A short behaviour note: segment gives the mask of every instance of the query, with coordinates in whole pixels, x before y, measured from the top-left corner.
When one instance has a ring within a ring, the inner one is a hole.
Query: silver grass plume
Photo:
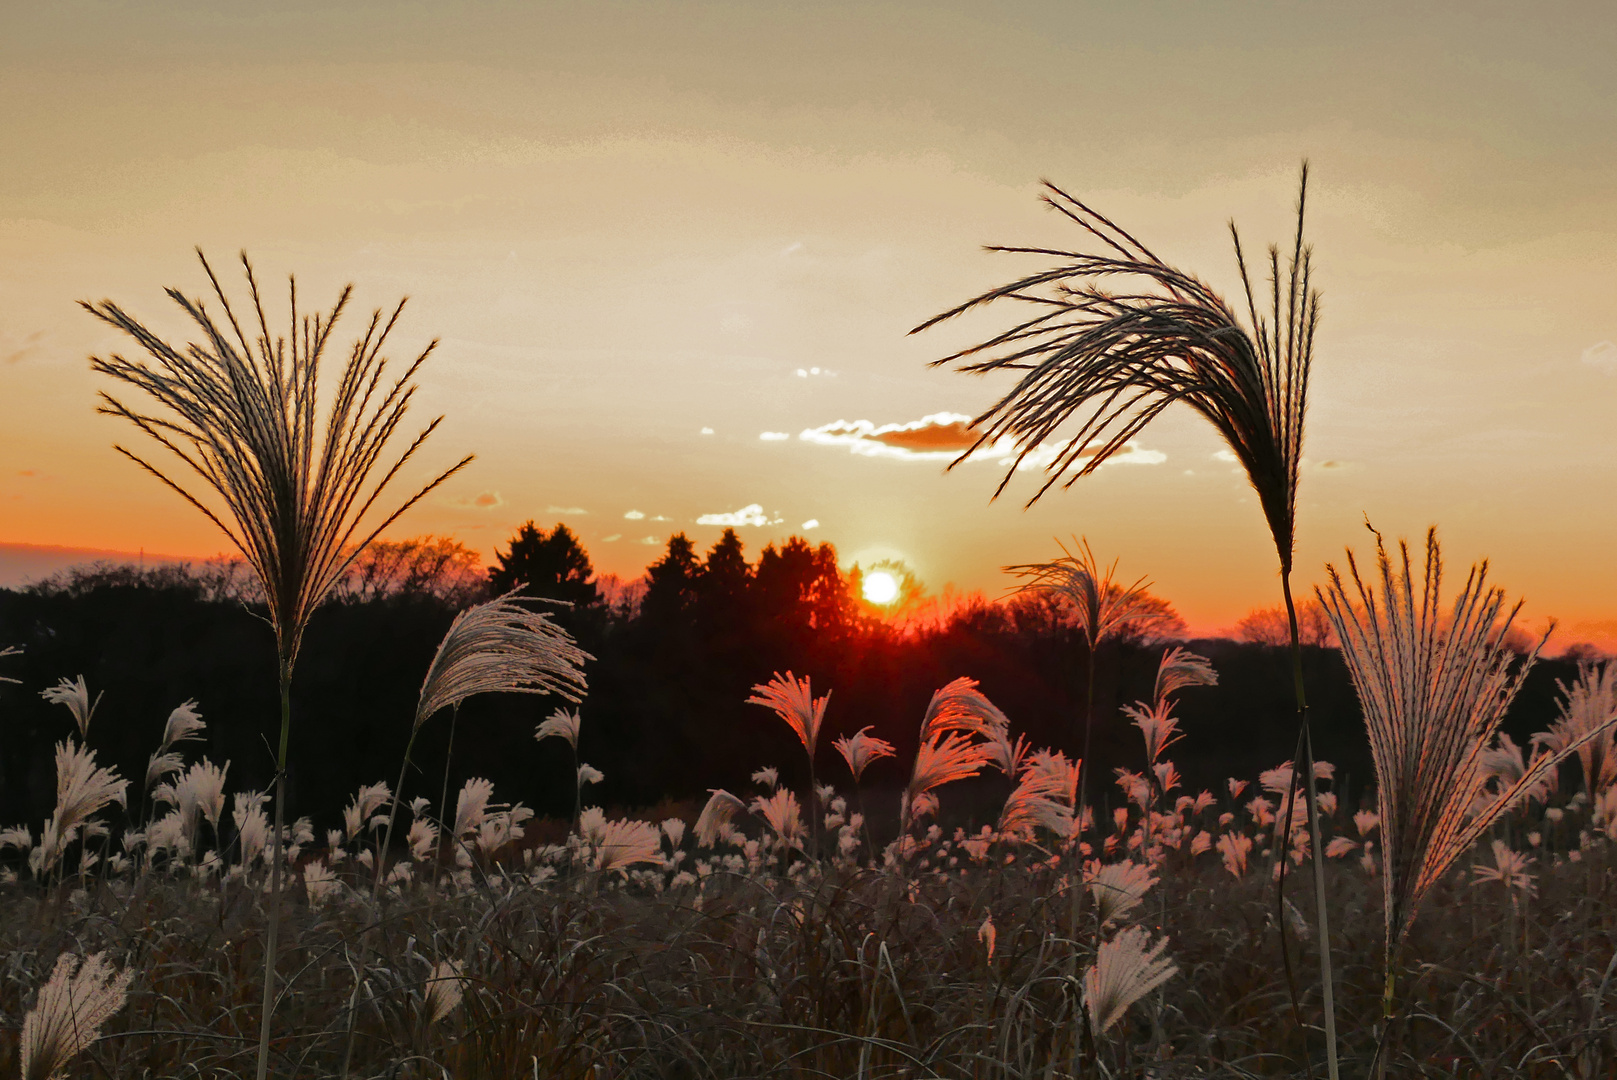
[[[833,741],[833,746],[844,759],[856,784],[860,782],[864,770],[872,761],[895,756],[895,750],[891,742],[866,734],[872,727],[867,726],[850,736],[843,736]]]
[[[1249,329],[1223,299],[1195,277],[1171,267],[1115,223],[1046,180],[1043,201],[1100,242],[1097,251],[995,246],[988,250],[1052,257],[1057,265],[979,295],[920,324],[912,334],[999,299],[1016,299],[1034,306],[1031,316],[990,339],[934,362],[975,374],[1003,371],[1025,372],[1012,390],[972,422],[980,436],[954,463],[1008,435],[1020,451],[994,494],[1000,494],[1025,458],[1072,420],[1078,428],[1059,448],[1029,506],[1065,476],[1067,486],[1101,467],[1170,405],[1183,402],[1211,423],[1238,458],[1258,494],[1285,573],[1291,569],[1296,495],[1318,296],[1311,288],[1311,251],[1301,241],[1308,170],[1304,164],[1298,202],[1298,228],[1287,269],[1282,273],[1278,247],[1270,247],[1271,305],[1260,313],[1234,223],[1230,229],[1245,293]],[[1118,278],[1130,284],[1116,295],[1102,283]]]
[[[115,768],[101,768],[96,765],[94,752],[69,739],[55,745],[55,762],[57,777],[56,803],[52,818],[46,823],[40,845],[30,853],[30,866],[39,877],[51,872],[83,826],[96,814],[114,801],[124,806],[128,782],[120,778]]]
[[[809,807],[809,819],[814,822],[819,816],[815,760],[819,736],[830,697],[830,692],[816,699],[813,695],[809,678],[796,679],[789,670],[784,676],[776,672],[768,683],[753,686],[753,696],[748,698],[746,703],[760,705],[771,709],[797,734],[807,754],[809,769],[809,785],[806,802]],[[814,857],[818,857],[818,829],[813,829]]]
[[[431,1024],[442,1020],[461,1003],[468,980],[463,976],[464,966],[459,962],[448,960],[435,964],[426,985],[424,999],[427,1023]]]
[[[98,1038],[101,1026],[124,1006],[133,972],[119,971],[104,960],[101,952],[82,959],[70,954],[60,955],[35,1005],[24,1018],[19,1047],[22,1080],[51,1080],[62,1075],[69,1061]]]
[[[75,682],[61,677],[57,686],[40,691],[40,696],[48,702],[62,705],[70,711],[78,728],[81,739],[86,739],[89,725],[103,695],[98,693],[92,703],[84,678],[81,674]]]
[[[180,460],[224,504],[216,510],[160,468],[121,445],[114,447],[200,510],[233,541],[262,584],[281,658],[290,668],[309,617],[364,547],[400,514],[472,460],[470,455],[443,472],[371,527],[362,524],[382,494],[442,420],[433,419],[371,484],[384,454],[416,391],[410,381],[437,345],[433,341],[389,383],[382,351],[404,307],[402,300],[385,320],[380,309],[373,313],[363,337],[352,345],[321,426],[318,407],[319,375],[334,327],[347,305],[353,287],[344,287],[330,314],[299,315],[295,282],[289,278],[290,318],[285,338],[271,332],[250,262],[241,256],[252,304],[252,324],[244,327],[201,251],[197,251],[224,319],[220,323],[203,302],[171,288],[164,291],[200,329],[204,343],[178,348],[161,339],[113,301],[80,304],[88,313],[129,335],[150,356],[150,361],[92,357],[92,370],[145,393],[158,404],[159,414],[145,413],[102,391],[99,412],[125,418]]]
[[[1611,725],[1613,717],[1617,717],[1617,661],[1598,664],[1580,664],[1578,679],[1569,687],[1557,681],[1563,697],[1559,716],[1547,731],[1534,736],[1534,741],[1554,753],[1575,741],[1582,741],[1578,749],[1584,780],[1584,790],[1592,799],[1610,785],[1617,782],[1617,732]],[[1585,734],[1597,729],[1602,733],[1584,740]]]
[[[710,789],[710,797],[699,816],[695,828],[698,847],[709,848],[715,844],[723,828],[731,822],[737,813],[745,813],[748,807],[741,800],[723,789]]]
[[[203,341],[177,349],[110,300],[80,305],[94,317],[128,334],[151,360],[91,357],[92,370],[149,396],[158,408],[148,413],[102,391],[100,413],[123,417],[175,457],[218,498],[213,504],[151,462],[119,444],[114,448],[176,492],[222,530],[241,552],[263,589],[277,648],[281,706],[270,897],[257,1080],[267,1077],[279,921],[291,677],[308,621],[365,547],[399,516],[472,460],[469,455],[434,477],[389,511],[372,514],[383,494],[442,420],[434,419],[395,456],[387,449],[416,392],[411,380],[437,345],[435,340],[389,382],[383,349],[404,307],[402,300],[387,318],[375,310],[362,337],[353,343],[333,391],[322,396],[319,375],[334,328],[353,290],[345,286],[329,314],[299,315],[295,279],[289,279],[290,316],[285,337],[272,334],[250,261],[240,255],[251,298],[253,326],[244,328],[201,250],[197,251],[224,320],[207,311],[206,303],[171,288],[165,292],[195,324]]]
[[[1149,947],[1149,933],[1141,927],[1134,926],[1123,929],[1114,938],[1099,944],[1094,964],[1083,975],[1084,999],[1094,1034],[1101,1035],[1124,1016],[1129,1007],[1179,972],[1173,961],[1160,956],[1169,941],[1166,937]]]
[[[588,689],[582,666],[594,657],[577,647],[571,636],[545,613],[529,609],[515,591],[458,613],[438,647],[424,679],[395,791],[401,794],[416,735],[427,720],[446,707],[457,707],[467,698],[488,692],[554,694],[577,703]],[[379,888],[399,807],[391,805],[375,880]]]
[[[1362,578],[1352,552],[1348,551],[1348,580],[1328,566],[1329,585],[1316,591],[1336,632],[1365,717],[1377,779],[1378,810],[1382,834],[1386,981],[1383,1009],[1392,1017],[1397,957],[1424,895],[1498,819],[1580,746],[1601,736],[1611,724],[1593,726],[1554,752],[1542,754],[1479,813],[1471,813],[1491,776],[1483,764],[1505,714],[1521,687],[1543,641],[1517,666],[1505,639],[1522,604],[1504,610],[1504,590],[1487,585],[1487,562],[1473,566],[1460,592],[1446,609],[1441,598],[1442,559],[1434,528],[1427,533],[1423,580],[1414,581],[1407,542],[1399,544],[1400,558],[1396,567],[1377,533],[1377,571],[1372,584]]]
[[[1128,628],[1163,621],[1168,616],[1152,600],[1147,590],[1150,584],[1142,577],[1127,587],[1115,582],[1116,560],[1102,572],[1086,537],[1074,540],[1072,551],[1057,541],[1063,556],[1050,562],[1004,566],[1003,571],[1023,580],[1013,588],[1015,592],[1039,593],[1056,597],[1065,602],[1090,648]]]
[[[588,687],[581,666],[593,657],[577,647],[570,635],[545,613],[526,608],[516,591],[460,612],[440,643],[423,682],[412,727],[412,735],[435,713],[478,694],[497,692],[555,694],[575,703],[581,700]]]

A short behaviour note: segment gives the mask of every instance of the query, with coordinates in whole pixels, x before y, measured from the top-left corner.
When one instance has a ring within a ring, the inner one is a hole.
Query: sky
[[[1227,222],[1252,246],[1290,239],[1299,162],[1310,160],[1309,228],[1322,304],[1300,495],[1295,581],[1305,587],[1370,540],[1366,518],[1391,538],[1439,527],[1453,578],[1481,557],[1533,626],[1555,616],[1560,640],[1617,644],[1617,434],[1617,17],[1607,5],[1488,5],[753,3],[94,4],[0,5],[0,544],[208,557],[225,546],[212,524],[110,449],[136,433],[93,410],[102,389],[86,358],[130,349],[74,303],[111,298],[176,342],[188,329],[162,288],[203,291],[198,245],[242,298],[237,252],[247,250],[282,319],[289,273],[305,307],[356,285],[345,341],[372,309],[411,297],[390,353],[400,363],[437,337],[410,418],[445,420],[402,480],[420,481],[469,452],[477,461],[402,519],[390,535],[452,534],[488,556],[525,520],[574,528],[600,571],[637,576],[675,530],[706,547],[733,521],[751,554],[794,533],[835,544],[845,563],[900,559],[929,588],[1002,592],[1002,565],[1047,560],[1080,535],[1127,580],[1145,575],[1197,631],[1212,632],[1280,599],[1275,556],[1255,497],[1204,421],[1170,410],[1122,460],[1024,510],[1033,479],[1019,476],[996,501],[997,457],[948,469],[949,424],[982,411],[1011,385],[927,365],[1011,323],[1008,308],[909,335],[927,317],[1044,264],[982,245],[1074,246],[1076,229],[1038,204],[1041,177],[1087,200],[1159,253],[1229,295],[1238,287]]]

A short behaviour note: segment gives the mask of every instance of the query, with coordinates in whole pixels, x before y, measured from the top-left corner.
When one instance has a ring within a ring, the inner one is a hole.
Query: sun
[[[876,605],[887,605],[897,599],[900,590],[899,581],[892,573],[882,570],[875,570],[864,576],[862,584],[862,593],[865,600]]]

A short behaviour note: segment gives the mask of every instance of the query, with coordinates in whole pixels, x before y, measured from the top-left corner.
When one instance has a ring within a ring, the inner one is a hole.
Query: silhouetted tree
[[[497,593],[504,593],[521,586],[522,594],[567,602],[579,607],[593,606],[602,602],[590,559],[573,532],[563,523],[559,523],[549,532],[539,528],[530,520],[519,528],[505,552],[495,549],[496,565],[488,569],[490,587]]]
[[[677,622],[690,612],[696,600],[696,582],[702,571],[702,565],[692,543],[683,532],[670,536],[664,556],[648,567],[646,575],[647,586],[640,605],[642,614],[651,624],[664,625]]]

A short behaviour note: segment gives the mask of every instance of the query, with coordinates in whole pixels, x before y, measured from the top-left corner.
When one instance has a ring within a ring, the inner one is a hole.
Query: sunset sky
[[[1290,237],[1298,162],[1311,160],[1310,227],[1323,303],[1299,513],[1298,581],[1367,541],[1364,517],[1393,537],[1439,525],[1453,575],[1481,556],[1533,622],[1558,616],[1561,643],[1617,639],[1617,19],[1607,5],[1377,5],[752,3],[160,5],[64,3],[5,7],[0,36],[0,542],[207,557],[224,543],[205,519],[112,452],[127,426],[96,414],[88,356],[126,347],[73,303],[110,297],[174,339],[187,331],[161,287],[201,292],[200,245],[242,296],[234,255],[245,247],[282,313],[289,271],[306,306],[358,287],[346,328],[406,293],[412,298],[391,354],[401,360],[437,336],[413,417],[445,416],[414,477],[475,451],[478,461],[394,528],[393,535],[452,534],[488,555],[523,521],[570,524],[602,571],[636,576],[678,529],[706,548],[734,520],[750,554],[794,532],[835,544],[846,563],[900,558],[931,589],[1002,590],[1001,565],[1057,556],[1056,539],[1081,534],[1128,579],[1145,574],[1196,630],[1214,631],[1279,598],[1275,559],[1256,500],[1202,420],[1170,412],[1118,463],[1025,511],[1026,478],[993,503],[997,458],[945,470],[950,446],[936,428],[987,406],[1011,384],[927,368],[927,362],[1009,323],[1009,308],[909,337],[924,318],[1044,263],[980,250],[982,244],[1077,245],[1074,227],[1039,207],[1037,180],[1048,176],[1226,294],[1237,288],[1227,221],[1253,246]]]

